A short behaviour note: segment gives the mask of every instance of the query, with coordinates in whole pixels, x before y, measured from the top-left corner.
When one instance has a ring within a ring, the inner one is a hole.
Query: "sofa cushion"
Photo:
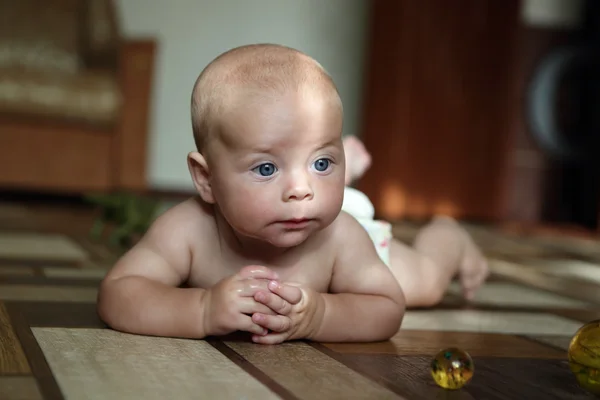
[[[64,73],[34,72],[17,68],[0,69],[0,113],[15,113],[23,115],[57,118],[61,120],[69,120],[103,125],[115,123],[118,117],[122,100],[118,82],[112,74],[106,72],[89,70],[74,74]]]
[[[78,71],[82,63],[79,51],[82,14],[84,2],[77,0],[0,0],[0,67],[18,67],[32,69],[56,70],[73,73]]]

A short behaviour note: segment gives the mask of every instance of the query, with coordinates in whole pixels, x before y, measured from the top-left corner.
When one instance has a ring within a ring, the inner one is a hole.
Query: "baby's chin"
[[[298,246],[305,242],[310,236],[313,232],[308,233],[300,231],[293,231],[291,232],[286,232],[276,236],[268,241],[272,246],[280,248],[290,248]]]
[[[262,232],[255,235],[251,235],[255,240],[259,240],[267,245],[282,249],[292,248],[300,245],[306,241],[309,237],[315,233],[316,229],[297,230],[283,230]]]

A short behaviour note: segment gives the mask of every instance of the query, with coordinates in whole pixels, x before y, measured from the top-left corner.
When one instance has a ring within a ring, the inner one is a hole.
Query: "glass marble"
[[[453,390],[461,388],[470,381],[474,373],[474,364],[472,359],[468,353],[458,348],[451,347],[440,351],[433,359],[431,363],[431,373],[434,380],[440,387]]]
[[[568,351],[569,366],[580,386],[592,393],[600,394],[600,320],[594,320],[583,325],[574,335],[570,343]]]

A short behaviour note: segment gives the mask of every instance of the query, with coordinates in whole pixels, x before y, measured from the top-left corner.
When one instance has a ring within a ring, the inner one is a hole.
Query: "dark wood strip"
[[[88,238],[79,236],[72,235],[68,237],[78,244],[82,248],[90,254],[91,260],[103,263],[111,263],[115,261],[124,251],[123,249],[118,250],[112,249],[107,245],[103,243],[97,243],[93,241]]]
[[[445,301],[435,306],[434,310],[464,310],[493,311],[511,313],[523,313],[554,314],[579,321],[585,316],[591,316],[596,315],[600,316],[600,313],[595,306],[591,305],[589,309],[581,308],[567,308],[545,307],[538,307],[514,305],[480,304],[475,304],[462,299],[453,301]],[[421,310],[431,310],[431,308],[425,308]],[[419,310],[417,307],[412,310]]]
[[[297,397],[301,399],[311,400],[315,398],[353,398],[358,393],[365,398],[390,399],[399,399],[397,394],[365,377],[343,364],[315,349],[303,341],[296,341],[284,343],[276,346],[258,346],[248,340],[224,340],[225,344],[287,389]]]
[[[40,276],[34,276],[14,275],[0,276],[0,284],[16,284],[21,285],[44,286],[58,286],[81,287],[97,287],[100,285],[101,279],[64,278],[54,278],[45,276],[42,270]]]
[[[30,367],[22,347],[17,337],[6,308],[4,304],[0,301],[0,375],[13,374],[31,374]]]
[[[43,400],[36,381],[34,377],[30,376],[16,376],[0,376],[0,395],[2,400]]]
[[[207,342],[233,362],[272,391],[274,393],[284,399],[295,400],[299,399],[288,390],[251,363],[220,340],[216,338],[208,338]]]
[[[541,344],[555,348],[557,350],[562,351],[565,357],[567,356],[568,345],[571,341],[571,337],[567,336],[555,335],[518,335],[535,343]]]
[[[0,265],[0,276],[34,276],[34,271],[31,267],[24,266],[4,265]]]
[[[360,374],[370,379],[374,382],[401,396],[417,400],[424,399],[445,398],[436,396],[443,394],[432,385],[427,383],[425,371],[412,368],[403,368],[399,369],[390,364],[386,365],[376,365],[360,362],[360,356],[356,355],[351,356],[333,351],[319,342],[309,342],[311,346],[337,361],[345,365]],[[448,399],[473,399],[469,396],[463,396],[463,392],[450,392]],[[392,360],[402,362],[406,357],[395,356]],[[376,355],[370,355],[366,357],[372,361],[378,356]],[[394,373],[388,374],[389,370]]]
[[[472,356],[531,358],[564,359],[564,352],[542,344],[534,343],[524,338],[511,335],[492,333],[454,332],[411,330],[400,330],[391,340],[387,341],[371,343],[337,343],[323,344],[322,346],[338,353],[351,354],[380,354],[432,356],[445,347],[456,347],[465,349]]]
[[[36,278],[45,278],[45,275],[42,267],[40,266],[32,266],[33,274]]]
[[[453,392],[446,391],[436,386],[430,374],[431,357],[384,354],[343,354],[335,352],[319,344],[312,344],[318,349],[375,381],[411,399],[427,399],[440,398],[505,400],[537,398],[552,399],[590,399],[595,398],[578,386],[565,361],[531,358],[473,357],[475,368],[475,374],[472,380],[460,390]]]
[[[497,399],[502,400],[525,399],[595,399],[596,397],[579,387],[565,360],[552,360],[500,358],[474,358],[475,374],[468,387],[469,392],[479,399]]]
[[[91,303],[59,302],[6,302],[7,309],[24,316],[27,322],[29,327],[51,327],[74,328],[88,328],[103,329],[108,326],[99,318],[95,304]]]
[[[27,259],[5,258],[0,258],[0,264],[3,265],[14,266],[47,267],[65,267],[78,268],[82,266],[86,260],[78,260],[68,261],[64,260],[42,259]]]
[[[16,334],[23,348],[25,354],[30,365],[33,375],[36,379],[40,390],[45,400],[64,400],[64,397],[53,375],[49,365],[41,349],[30,328],[28,321],[23,313],[18,312],[18,308],[7,302],[6,307]]]

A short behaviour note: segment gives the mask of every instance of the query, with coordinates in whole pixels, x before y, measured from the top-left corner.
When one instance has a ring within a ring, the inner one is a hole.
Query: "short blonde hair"
[[[312,89],[321,90],[327,95],[331,96],[341,106],[339,94],[331,77],[319,63],[302,52],[285,46],[273,44],[254,44],[234,48],[220,55],[207,65],[195,82],[191,97],[191,114],[194,139],[198,151],[202,152],[206,145],[218,132],[220,119],[235,102],[236,98],[242,91],[254,91],[258,93],[281,94],[308,87]]]

